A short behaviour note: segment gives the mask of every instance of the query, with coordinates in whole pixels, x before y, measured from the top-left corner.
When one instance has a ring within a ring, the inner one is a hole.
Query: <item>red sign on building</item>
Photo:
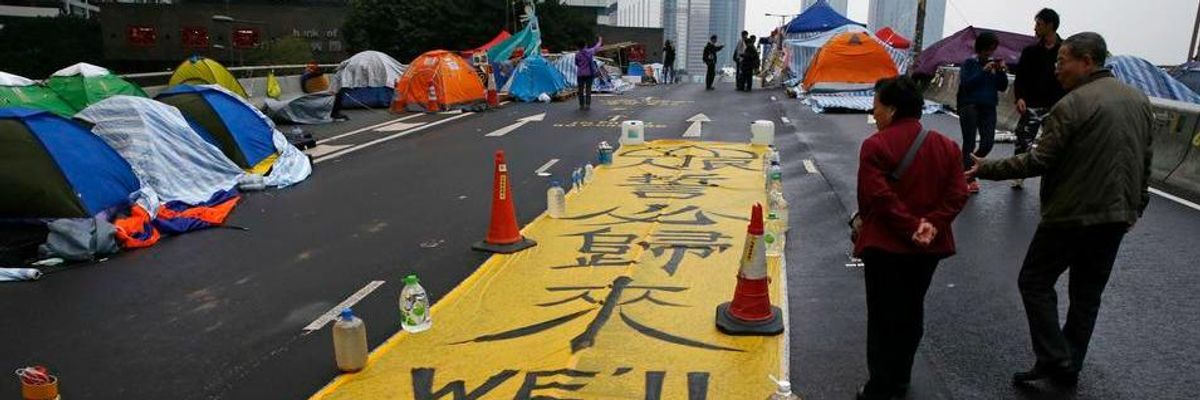
[[[251,48],[256,47],[259,43],[260,35],[257,29],[253,28],[238,28],[233,31],[233,44],[235,48]]]
[[[157,38],[155,27],[143,26],[127,26],[127,42],[131,45],[139,47],[149,47],[154,46]]]
[[[181,28],[181,42],[183,47],[189,49],[207,49],[210,45],[210,41],[207,28],[199,26],[190,26]]]

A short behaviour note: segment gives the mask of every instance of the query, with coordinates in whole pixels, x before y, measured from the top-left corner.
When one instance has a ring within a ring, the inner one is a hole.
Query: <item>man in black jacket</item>
[[[708,42],[703,50],[703,60],[707,67],[706,76],[706,90],[712,90],[715,76],[716,58],[716,53],[723,49],[724,45],[719,45],[717,41],[718,39],[717,35],[712,35],[709,42]]]
[[[1057,32],[1060,22],[1059,15],[1052,9],[1044,8],[1035,15],[1035,34],[1038,38],[1038,42],[1023,49],[1018,65],[1015,70],[1014,93],[1016,100],[1016,107],[1021,117],[1015,132],[1017,137],[1014,154],[1027,153],[1035,139],[1041,126],[1041,120],[1053,105],[1065,95],[1065,91],[1055,77],[1055,63],[1062,41]],[[1013,181],[1013,188],[1022,188],[1023,180],[1018,179]]]

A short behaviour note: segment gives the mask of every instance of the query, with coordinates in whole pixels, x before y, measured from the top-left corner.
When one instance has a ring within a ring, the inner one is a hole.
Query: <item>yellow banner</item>
[[[720,333],[715,326],[715,308],[731,299],[752,204],[765,202],[761,149],[743,144],[670,140],[620,148],[613,165],[598,168],[594,181],[568,196],[568,218],[552,219],[543,214],[522,231],[540,245],[516,254],[491,256],[478,270],[432,308],[433,328],[418,334],[399,333],[377,348],[364,371],[340,376],[312,398],[323,399],[765,399],[774,389],[767,376],[780,373],[781,337],[736,337]],[[779,304],[778,284],[771,287],[772,303]],[[778,277],[778,266],[771,265],[771,276]]]

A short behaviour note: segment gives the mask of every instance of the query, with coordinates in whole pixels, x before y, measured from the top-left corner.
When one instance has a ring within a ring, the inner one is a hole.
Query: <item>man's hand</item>
[[[1016,107],[1019,114],[1024,115],[1027,111],[1027,107],[1025,101],[1022,99],[1018,99],[1016,102]]]
[[[912,237],[914,243],[921,247],[927,247],[932,243],[938,232],[936,228],[929,222],[926,219],[922,218],[916,231]]]
[[[973,164],[971,168],[964,172],[967,179],[974,179],[978,173],[981,163],[986,160],[973,154],[970,154],[973,160]]]

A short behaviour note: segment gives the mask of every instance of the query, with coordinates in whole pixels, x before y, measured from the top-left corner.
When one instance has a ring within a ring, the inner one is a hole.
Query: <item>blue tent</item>
[[[539,95],[544,93],[550,96],[554,96],[567,88],[566,80],[561,72],[539,54],[534,54],[526,57],[516,69],[513,74],[509,88],[509,93],[518,100],[526,102],[536,101]]]
[[[140,184],[129,163],[100,138],[76,123],[46,111],[14,107],[0,109],[0,187],[4,187],[5,195],[0,197],[0,218],[74,218],[89,217],[110,209],[129,205],[131,194],[140,190]]]
[[[174,106],[180,110],[194,130],[211,143],[220,149],[231,160],[241,168],[263,174],[273,160],[268,158],[277,153],[273,140],[274,129],[256,110],[228,92],[207,86],[178,85],[156,96],[156,100]]]
[[[1200,96],[1185,85],[1151,63],[1146,60],[1132,56],[1113,56],[1106,60],[1106,67],[1110,68],[1120,81],[1129,85],[1136,87],[1141,90],[1148,96],[1200,104]]]
[[[830,6],[826,0],[819,0],[788,23],[785,28],[785,32],[789,34],[797,34],[828,31],[846,25],[855,25],[866,26],[865,24],[859,23],[851,20],[839,13]]]

